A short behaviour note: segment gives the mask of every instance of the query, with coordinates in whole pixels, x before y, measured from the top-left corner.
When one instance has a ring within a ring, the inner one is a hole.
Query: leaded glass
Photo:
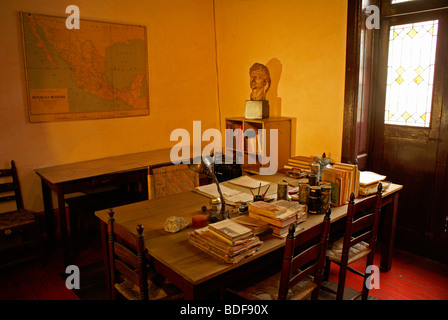
[[[388,63],[386,97],[385,118],[385,123],[389,124],[413,126],[430,127],[430,120],[433,88],[434,68],[437,39],[438,20],[424,22],[402,25],[392,26],[390,30]]]

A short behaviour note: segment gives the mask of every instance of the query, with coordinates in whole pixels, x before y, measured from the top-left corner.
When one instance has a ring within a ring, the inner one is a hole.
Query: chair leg
[[[372,252],[370,252],[367,258],[365,271],[364,273],[364,277],[362,295],[362,300],[367,300],[368,298],[369,292],[369,288],[367,285],[367,281],[369,278],[371,274],[371,271],[368,275],[367,270],[367,268],[371,265],[373,264],[374,258],[374,252],[372,249]]]
[[[338,287],[337,291],[336,300],[343,300],[345,285],[346,276],[347,270],[347,260],[349,259],[344,259],[344,255],[342,258],[342,262],[340,266],[338,283]]]
[[[326,257],[324,269],[323,276],[323,281],[327,281],[329,277],[330,270],[331,264],[331,260],[327,257]]]

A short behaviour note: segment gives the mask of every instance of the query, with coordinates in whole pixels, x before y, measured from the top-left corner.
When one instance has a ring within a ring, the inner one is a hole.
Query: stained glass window
[[[438,28],[438,20],[401,25],[392,26],[390,30],[388,63],[386,97],[385,120],[386,124],[426,127],[430,127],[430,122],[433,88],[434,68]]]

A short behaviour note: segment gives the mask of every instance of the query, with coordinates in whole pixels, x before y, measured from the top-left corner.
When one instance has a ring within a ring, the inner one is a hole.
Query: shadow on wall
[[[270,116],[281,116],[281,99],[278,95],[278,87],[281,76],[282,70],[282,64],[277,58],[273,58],[267,62],[265,66],[269,69],[271,80],[271,86],[268,91],[266,99],[269,101],[270,109]]]

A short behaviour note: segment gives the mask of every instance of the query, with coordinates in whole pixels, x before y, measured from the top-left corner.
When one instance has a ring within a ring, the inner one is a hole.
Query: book
[[[374,184],[375,184],[386,179],[386,176],[378,174],[373,172],[367,171],[361,171],[360,174],[360,182],[359,180],[360,185],[364,187],[367,186]]]
[[[271,203],[271,204],[286,208],[288,210],[292,210],[297,212],[301,212],[306,211],[306,206],[303,204],[298,203],[300,202],[292,201],[282,200],[278,200]]]
[[[333,168],[327,168],[323,170],[322,175],[322,182],[329,182],[332,186],[332,204],[336,206],[343,205],[348,202],[350,195],[350,189],[351,185],[349,171],[344,169],[331,167]],[[338,192],[336,195],[336,191]]]
[[[303,156],[295,156],[289,158],[287,164],[288,168],[296,168],[309,172],[310,170],[310,164],[314,162],[314,157],[310,156],[311,157]]]
[[[263,201],[256,201],[258,202],[253,202],[248,205],[249,212],[251,212],[262,215],[270,217],[275,217],[285,213],[287,210],[287,208],[276,205],[274,203],[270,203]]]
[[[203,228],[197,229],[195,231],[188,233],[189,242],[196,247],[210,255],[218,259],[227,263],[236,263],[252,255],[259,250],[263,243],[257,236],[250,236],[241,240],[231,241],[225,237],[220,235],[209,228],[210,225]]]
[[[289,231],[290,225],[288,225],[284,227],[277,227],[273,226],[271,227],[273,231],[272,234],[277,237],[280,238],[284,238],[288,235]],[[304,229],[304,227],[298,226],[296,224],[296,230],[295,228],[296,233],[299,231]]]
[[[270,226],[267,222],[260,220],[244,215],[241,215],[231,219],[238,223],[247,227],[248,228],[250,228],[255,235],[259,235],[265,233],[270,227]]]
[[[349,177],[349,194],[354,193],[357,198],[359,194],[359,173],[358,166],[353,164],[341,163],[334,163],[333,167],[335,168],[342,169],[348,171]]]
[[[227,219],[217,222],[213,223],[208,226],[210,230],[215,232],[224,237],[233,241],[245,238],[254,235],[251,229],[240,224],[231,219]]]
[[[297,221],[297,213],[293,211],[287,211],[287,212],[283,214],[276,217],[270,217],[262,215],[249,211],[249,212],[248,216],[257,219],[264,221],[273,226],[283,227]]]

